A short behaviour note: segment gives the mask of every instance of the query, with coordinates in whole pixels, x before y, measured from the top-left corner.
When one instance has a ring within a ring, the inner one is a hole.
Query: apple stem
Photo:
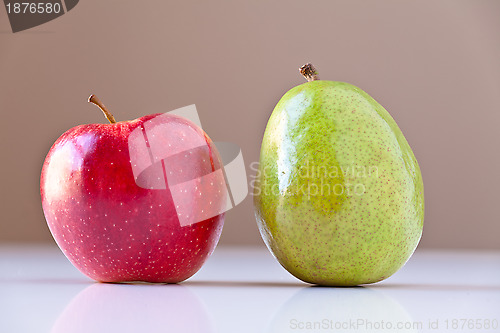
[[[111,124],[117,123],[114,117],[104,105],[96,96],[92,94],[87,101],[94,104],[99,107],[104,114],[105,116]]]
[[[306,64],[301,67],[300,66],[299,72],[306,78],[308,82],[319,80],[319,75],[315,67],[310,63],[306,63]]]

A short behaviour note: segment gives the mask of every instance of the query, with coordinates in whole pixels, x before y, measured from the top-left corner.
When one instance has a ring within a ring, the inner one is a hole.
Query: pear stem
[[[104,114],[108,121],[112,124],[116,123],[116,121],[114,117],[104,105],[96,96],[92,94],[87,101],[94,104],[99,107]]]
[[[299,72],[306,78],[308,82],[319,80],[319,75],[315,67],[310,63],[306,63],[306,64],[301,67],[300,66]]]

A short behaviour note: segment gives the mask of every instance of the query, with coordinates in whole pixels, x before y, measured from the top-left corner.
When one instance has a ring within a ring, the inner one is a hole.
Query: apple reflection
[[[269,326],[268,332],[276,333],[280,332],[301,331],[313,332],[328,331],[356,332],[365,331],[381,331],[418,332],[418,327],[414,326],[412,318],[404,308],[397,301],[381,292],[366,287],[344,288],[334,288],[313,286],[300,289],[278,309]]]
[[[56,321],[52,329],[52,333],[61,332],[67,333],[132,332],[201,332],[205,333],[214,332],[213,324],[204,306],[196,295],[185,286],[177,285],[159,285],[141,284],[137,285],[125,284],[105,284],[99,283],[86,288],[81,292],[69,303]]]

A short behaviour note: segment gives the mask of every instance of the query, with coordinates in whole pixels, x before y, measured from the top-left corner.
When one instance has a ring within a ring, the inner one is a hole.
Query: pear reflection
[[[186,287],[179,285],[153,285],[107,284],[97,283],[83,290],[68,304],[53,326],[52,332],[63,332],[67,333],[80,332],[84,333],[115,332],[201,332],[205,333],[214,331],[212,323],[206,310],[196,295]]]
[[[312,286],[301,289],[285,302],[277,311],[270,324],[268,331],[275,333],[280,332],[303,331],[312,332],[339,331],[343,332],[378,331],[417,332],[418,328],[408,313],[397,301],[381,292],[366,287],[346,288],[333,288]]]

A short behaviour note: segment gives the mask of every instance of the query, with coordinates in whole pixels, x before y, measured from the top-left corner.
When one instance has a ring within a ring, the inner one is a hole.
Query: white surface
[[[93,332],[232,332],[444,332],[498,332],[500,328],[479,328],[486,324],[485,320],[496,320],[500,326],[500,252],[468,252],[418,251],[403,269],[387,280],[374,285],[354,288],[330,288],[312,287],[293,278],[276,262],[265,248],[253,249],[219,247],[199,273],[181,285],[122,285],[94,283],[75,269],[56,247],[12,247],[2,246],[0,252],[0,332]],[[412,329],[397,329],[397,325],[414,325]]]

